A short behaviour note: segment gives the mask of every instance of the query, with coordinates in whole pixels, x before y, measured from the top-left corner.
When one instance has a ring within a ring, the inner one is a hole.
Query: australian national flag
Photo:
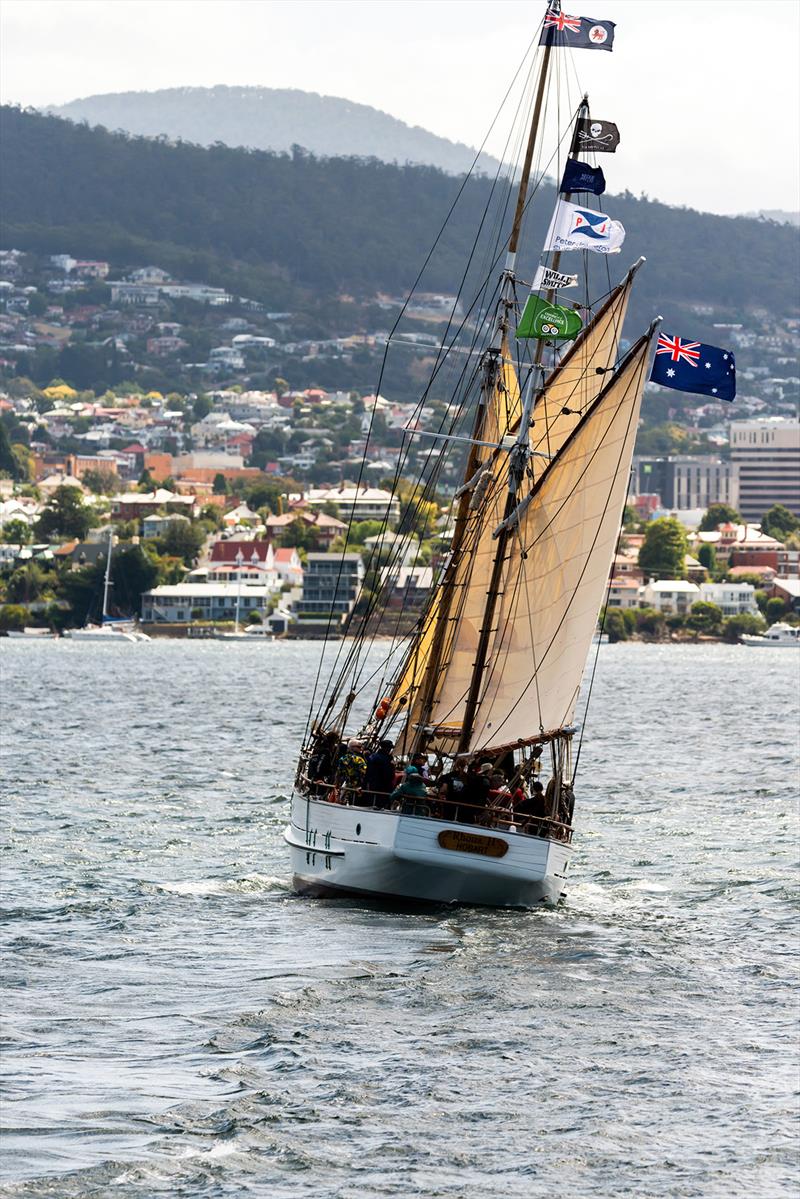
[[[549,8],[545,16],[538,44],[560,47],[600,49],[612,51],[615,23],[607,21],[598,21],[593,18],[567,15],[554,8]]]
[[[562,194],[570,194],[578,192],[590,192],[596,195],[601,195],[605,191],[606,183],[602,169],[581,162],[576,159],[568,159],[566,163],[563,177],[559,189]]]
[[[706,395],[718,400],[733,401],[736,393],[735,359],[733,352],[696,341],[691,341],[669,334],[660,334],[650,380],[661,385],[691,393]]]

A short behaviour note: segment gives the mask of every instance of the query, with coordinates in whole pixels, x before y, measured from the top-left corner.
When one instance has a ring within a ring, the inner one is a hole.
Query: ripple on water
[[[160,642],[138,648],[4,643],[0,655],[8,695],[0,748],[4,781],[4,1196],[149,1198],[153,1196],[388,1197],[661,1197],[795,1196],[795,1061],[797,891],[796,685],[793,661],[762,659],[736,647],[609,646],[601,655],[578,789],[580,829],[567,906],[528,913],[436,910],[408,913],[350,902],[315,903],[290,894],[282,839],[285,805],[317,660],[315,645],[223,646]]]

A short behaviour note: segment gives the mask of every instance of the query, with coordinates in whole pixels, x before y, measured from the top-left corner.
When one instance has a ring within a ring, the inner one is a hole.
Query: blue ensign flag
[[[614,22],[597,20],[588,17],[572,16],[549,8],[544,19],[539,44],[557,47],[584,48],[612,50],[615,26]]]
[[[659,384],[686,392],[705,395],[720,400],[731,401],[735,398],[736,390],[735,360],[733,352],[696,341],[691,341],[669,334],[660,334],[650,380]]]
[[[566,163],[563,177],[559,189],[561,193],[568,194],[579,192],[590,192],[596,195],[600,195],[605,191],[606,183],[602,169],[598,167],[593,167],[576,159],[568,159]]]

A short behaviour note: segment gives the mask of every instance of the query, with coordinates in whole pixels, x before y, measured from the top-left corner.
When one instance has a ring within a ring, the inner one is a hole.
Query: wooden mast
[[[552,47],[547,43],[544,51],[517,197],[514,218],[508,246],[496,334],[498,344],[486,353],[481,391],[472,432],[473,443],[481,439],[489,396],[494,388],[500,364],[500,346],[508,325],[508,309],[513,286],[516,254],[524,212],[534,152],[547,82]],[[420,692],[420,718],[413,742],[415,751],[422,744],[436,693],[446,636],[451,615],[455,578],[467,528],[471,495],[468,488],[460,494],[449,561],[439,591],[439,604],[431,647]],[[480,447],[474,444],[470,448],[463,479],[464,485],[473,478],[480,465],[479,457]],[[560,8],[560,0],[551,0],[550,9]]]

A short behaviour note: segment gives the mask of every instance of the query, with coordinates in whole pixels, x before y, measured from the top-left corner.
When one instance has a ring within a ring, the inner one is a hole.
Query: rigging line
[[[601,610],[600,631],[592,668],[575,759],[571,779],[571,785],[574,786],[579,764],[591,700],[602,640],[604,633],[608,607],[608,597],[610,592],[611,580],[611,574],[606,587],[606,600]],[[617,539],[614,556],[615,561],[619,553],[624,529],[624,512],[629,500],[632,478],[630,472],[623,508],[623,517]]]
[[[535,37],[529,45],[517,68],[510,84],[467,173],[464,177],[442,225],[439,230],[396,320],[390,332],[390,338],[397,327],[409,304],[412,296],[442,236],[446,226],[473,173],[490,135],[534,45]],[[312,698],[306,723],[304,741],[307,739],[321,674],[324,652],[321,653],[312,693]],[[388,349],[388,342],[384,352],[379,375],[379,383],[375,395],[379,394],[385,368]],[[348,540],[346,535],[337,580],[336,591],[338,592]],[[333,615],[332,610],[326,628],[324,643],[329,641]],[[374,421],[375,407],[373,411],[368,432],[368,438]]]
[[[563,614],[540,660],[540,668],[547,657],[566,619],[573,601],[578,592],[602,527],[604,517],[609,504],[629,433],[636,404],[632,404],[624,434],[620,440],[621,446],[615,470],[612,475],[612,480],[600,518],[582,569]],[[613,426],[615,417],[624,401],[628,398],[631,386],[637,387],[641,377],[646,371],[649,360],[646,356],[618,404],[605,435],[594,448],[574,486],[580,482],[605,441]],[[530,679],[499,726],[501,730],[522,701],[530,686]],[[551,516],[543,530],[526,549],[527,553],[552,525],[555,516]],[[572,495],[568,495],[554,515],[558,516],[569,501]]]

